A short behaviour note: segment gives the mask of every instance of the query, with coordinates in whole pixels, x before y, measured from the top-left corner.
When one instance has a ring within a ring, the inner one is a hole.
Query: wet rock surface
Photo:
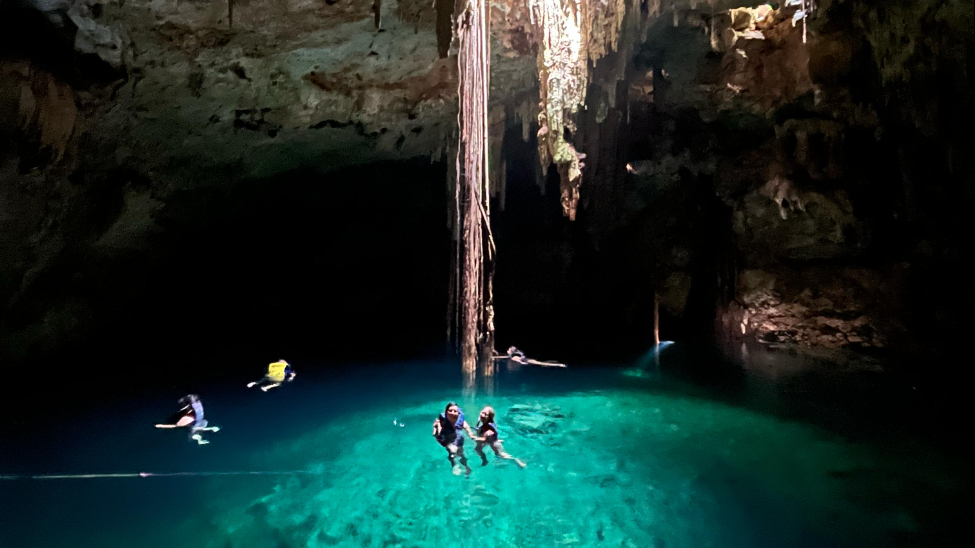
[[[872,49],[886,27],[896,34],[923,27],[959,37],[968,22],[945,26],[934,4],[917,5],[911,22],[899,19],[906,11],[835,2],[814,15],[806,44],[788,6],[762,14],[727,12],[711,19],[707,13],[686,11],[679,25],[661,32],[680,47],[673,51],[649,41],[638,57],[642,73],[628,90],[634,116],[645,117],[653,131],[641,141],[644,157],[627,165],[634,184],[625,202],[633,218],[663,239],[653,273],[662,307],[679,316],[693,315],[695,295],[713,281],[694,273],[705,252],[715,256],[708,277],[717,274],[719,289],[702,291],[720,303],[716,310],[718,337],[731,341],[729,354],[740,358],[738,343],[760,343],[817,355],[822,351],[839,350],[891,356],[920,350],[934,323],[955,334],[958,325],[936,319],[964,315],[956,298],[972,303],[972,292],[956,286],[952,297],[923,300],[917,295],[930,294],[932,255],[916,252],[910,240],[934,230],[944,250],[958,247],[952,228],[936,229],[906,220],[909,211],[938,218],[945,213],[938,207],[926,208],[905,193],[905,165],[928,164],[927,181],[971,204],[971,192],[959,190],[972,165],[952,163],[945,150],[909,153],[895,143],[902,139],[925,140],[933,128],[889,107],[906,94],[904,72],[872,65],[878,52]],[[921,57],[938,58],[953,66],[965,55],[942,49],[915,49],[907,38],[896,61],[915,66]],[[678,238],[672,231],[683,222],[712,233],[710,243]],[[971,94],[958,86],[931,93],[934,110],[944,106],[948,95],[958,100]],[[936,131],[940,142],[968,139],[958,126],[945,122]],[[723,206],[702,208],[700,187],[711,187]],[[714,233],[707,218],[719,215],[730,219],[730,233]],[[678,249],[691,249],[693,259],[682,267],[667,259]],[[866,42],[857,38],[853,30],[869,33]],[[950,206],[952,216],[960,221],[961,211]],[[691,200],[698,208],[681,206]]]

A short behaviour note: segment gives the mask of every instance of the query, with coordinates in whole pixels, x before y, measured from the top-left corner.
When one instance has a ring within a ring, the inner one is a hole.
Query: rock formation
[[[972,5],[925,0],[886,6],[860,0],[824,0],[802,20],[794,4],[743,6],[728,2],[622,2],[606,4],[585,35],[589,58],[565,70],[588,71],[574,95],[552,99],[554,74],[531,2],[491,2],[492,43],[490,169],[499,206],[511,206],[510,185],[533,181],[546,190],[546,171],[512,161],[534,147],[560,167],[563,219],[562,237],[526,235],[537,263],[558,279],[545,287],[529,286],[529,274],[505,275],[504,250],[499,259],[499,285],[510,279],[508,312],[498,286],[499,331],[519,298],[534,299],[549,318],[574,310],[552,333],[588,332],[605,344],[610,331],[636,336],[645,330],[656,293],[668,320],[689,332],[713,334],[734,350],[743,342],[907,356],[938,346],[932,341],[963,335],[973,290],[963,277],[968,215],[972,207],[971,111]],[[325,0],[276,3],[195,1],[21,0],[0,6],[0,309],[0,354],[12,359],[38,356],[81,342],[104,326],[116,303],[153,291],[119,272],[158,267],[167,255],[158,246],[175,227],[204,229],[219,213],[205,203],[216,194],[228,198],[301,169],[324,176],[347,168],[421,158],[444,162],[456,141],[457,65],[445,27],[451,6],[446,2]],[[545,84],[539,109],[539,61]]]

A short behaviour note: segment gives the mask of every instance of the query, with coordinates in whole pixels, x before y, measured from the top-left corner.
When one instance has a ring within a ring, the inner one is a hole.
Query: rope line
[[[25,475],[0,475],[0,480],[47,480],[72,479],[132,478],[167,477],[198,477],[221,476],[266,475],[283,475],[312,474],[316,472],[306,470],[285,470],[281,471],[229,471],[185,472],[153,473],[149,472],[127,473],[85,474],[47,474]]]

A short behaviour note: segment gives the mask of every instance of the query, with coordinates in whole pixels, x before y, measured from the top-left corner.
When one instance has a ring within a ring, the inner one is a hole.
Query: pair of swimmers
[[[475,432],[466,421],[463,412],[456,403],[451,402],[446,405],[444,412],[433,423],[433,435],[446,450],[455,475],[461,475],[461,465],[469,476],[471,472],[464,450],[464,432],[476,442],[475,451],[481,458],[482,466],[488,463],[487,458],[483,450],[484,446],[489,446],[500,459],[512,460],[519,466],[523,468],[527,465],[504,451],[498,428],[495,423],[495,410],[489,406],[484,407],[480,413]]]
[[[203,406],[198,395],[190,394],[177,401],[180,406],[178,411],[172,415],[169,421],[165,423],[156,424],[155,427],[164,429],[190,427],[190,439],[196,441],[200,446],[210,443],[202,437],[202,432],[219,432],[220,428],[215,426],[211,427],[205,419]],[[269,364],[267,374],[260,380],[246,384],[248,388],[260,385],[261,390],[265,392],[280,385],[285,382],[290,382],[294,380],[296,374],[290,364],[283,359]]]

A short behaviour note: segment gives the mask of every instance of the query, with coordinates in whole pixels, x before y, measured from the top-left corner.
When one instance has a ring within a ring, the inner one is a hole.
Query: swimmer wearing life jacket
[[[475,452],[481,457],[482,462],[482,466],[486,466],[488,461],[483,449],[485,445],[489,446],[493,450],[497,457],[508,460],[512,460],[521,468],[527,467],[525,463],[505,452],[499,435],[499,431],[495,421],[495,412],[492,407],[486,406],[481,411],[479,415],[479,420],[477,424],[477,431]]]
[[[201,432],[217,432],[221,429],[215,426],[210,427],[204,417],[204,412],[202,404],[198,396],[194,394],[190,394],[180,399],[177,403],[181,406],[179,410],[171,416],[169,422],[154,425],[157,428],[171,428],[190,427],[190,439],[194,440],[200,445],[204,445],[210,442],[202,438]]]
[[[296,374],[291,366],[285,360],[281,359],[268,365],[268,373],[260,380],[246,384],[249,389],[260,384],[260,389],[265,392],[280,385],[285,382],[292,382],[296,376]]]
[[[452,466],[454,475],[460,475],[461,470],[456,461],[458,457],[461,465],[465,468],[468,475],[472,472],[468,465],[466,456],[463,448],[465,431],[473,440],[476,436],[465,419],[463,411],[453,401],[446,405],[444,412],[433,422],[433,435],[441,446],[447,450],[449,460]]]

